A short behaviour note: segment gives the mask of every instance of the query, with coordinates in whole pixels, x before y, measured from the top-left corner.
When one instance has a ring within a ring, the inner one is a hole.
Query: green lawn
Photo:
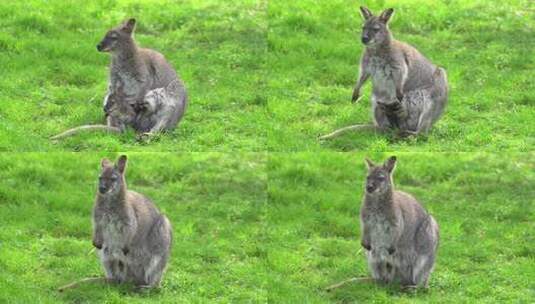
[[[232,151],[236,150],[261,151],[266,149],[266,97],[263,89],[264,81],[267,24],[265,3],[249,0],[226,2],[214,0],[158,1],[106,1],[102,0],[74,1],[57,1],[29,0],[25,1],[1,1],[0,6],[0,64],[2,70],[0,80],[0,151],[102,150],[113,151]],[[137,143],[133,131],[121,136],[92,133],[76,136],[55,144],[50,141],[49,137],[70,128],[85,124],[103,123],[102,102],[107,86],[109,56],[96,51],[96,45],[109,29],[128,17],[136,17],[138,21],[136,38],[141,46],[156,49],[165,55],[185,81],[190,101],[185,117],[176,130],[147,143]]]
[[[129,188],[149,196],[169,218],[173,225],[174,239],[170,262],[160,290],[139,294],[126,287],[87,284],[60,294],[55,289],[62,285],[86,277],[103,275],[100,264],[91,244],[91,215],[100,167],[100,159],[104,156],[115,159],[119,154],[52,153],[0,153],[0,224],[0,303],[55,303],[59,302],[80,303],[207,303],[266,302],[267,291],[264,285],[266,245],[264,239],[266,184],[265,155],[243,153],[233,156],[220,153],[128,153],[127,183]]]
[[[478,301],[528,303],[535,300],[535,247],[535,153],[467,153],[455,154],[433,153],[400,153],[395,178],[397,188],[414,194],[437,220],[441,228],[441,238],[436,268],[428,290],[412,294],[401,292],[397,286],[383,287],[368,283],[350,285],[330,293],[323,291],[326,286],[354,276],[366,276],[367,270],[364,255],[360,248],[358,215],[366,169],[363,160],[366,155],[379,162],[391,154],[313,152],[291,153],[179,153],[128,153],[127,181],[130,188],[149,196],[172,221],[175,237],[170,264],[161,289],[142,294],[135,293],[127,286],[106,286],[91,283],[61,294],[54,290],[59,286],[84,277],[103,274],[91,243],[91,212],[101,158],[105,156],[115,159],[119,154],[51,153],[0,153],[0,223],[0,283],[0,302],[16,303],[97,302],[108,300],[113,303],[137,302],[224,303],[267,303],[390,302],[398,299],[403,301],[472,303]]]
[[[372,131],[354,132],[323,143],[317,140],[318,136],[348,125],[372,122],[370,100],[371,84],[365,85],[364,96],[358,105],[350,104],[352,90],[357,78],[360,57],[363,50],[360,40],[362,21],[359,10],[359,1],[339,0],[325,1],[303,0],[295,1],[273,0],[269,2],[268,53],[268,106],[272,122],[268,134],[269,149],[273,151],[308,151],[312,150],[361,151],[495,151],[499,150],[530,151],[535,147],[535,86],[533,81],[535,65],[535,2],[523,0],[502,1],[472,0],[425,1],[421,0],[399,1],[363,1],[375,14],[388,7],[396,8],[390,27],[396,38],[412,44],[435,63],[447,69],[450,88],[449,104],[443,117],[427,136],[401,140],[390,134],[376,134]]]
[[[349,103],[361,56],[359,0],[243,0],[233,1],[211,0],[104,0],[68,1],[29,0],[0,2],[0,303],[389,303],[396,301],[403,303],[535,303],[535,2],[528,0],[365,1],[374,13],[391,6],[396,10],[390,25],[396,38],[410,43],[449,72],[450,98],[445,114],[428,135],[401,139],[394,135],[355,131],[323,143],[316,138],[346,125],[371,122],[370,100],[371,84],[366,85],[359,105]],[[103,274],[91,242],[91,212],[102,157],[117,158],[122,150],[129,158],[127,177],[129,187],[150,197],[171,220],[175,235],[169,268],[160,289],[140,294],[128,287],[87,284],[60,294],[55,288],[78,279]],[[397,286],[383,287],[367,283],[353,284],[328,293],[323,288],[345,279],[368,274],[359,239],[359,210],[366,171],[363,158],[367,156],[378,162],[393,154],[400,158],[394,180],[400,189],[414,194],[437,220],[441,228],[439,255],[429,290],[405,294]],[[130,16],[138,19],[136,38],[141,46],[156,49],[165,55],[185,81],[190,101],[185,117],[176,130],[139,142],[132,130],[120,135],[88,132],[53,143],[48,137],[78,125],[103,123],[102,101],[107,85],[109,55],[96,52],[96,46],[108,29]]]
[[[365,87],[363,100],[356,105],[350,103],[351,92],[357,76],[358,60],[363,49],[359,39],[362,20],[356,2],[345,0],[322,1],[244,0],[228,2],[214,0],[156,1],[85,1],[83,6],[67,1],[30,0],[0,3],[0,64],[3,68],[0,80],[0,150],[11,151],[95,150],[122,151],[308,151],[312,150],[435,151],[528,151],[535,147],[535,108],[533,72],[535,68],[535,2],[526,0],[500,1],[475,0],[427,1],[366,1],[374,13],[389,6],[396,8],[391,27],[396,38],[413,44],[434,62],[448,69],[450,96],[446,113],[427,136],[402,140],[391,134],[380,134],[368,131],[350,133],[331,141],[319,142],[316,137],[346,125],[371,122],[369,84]],[[99,132],[79,135],[57,143],[49,142],[48,137],[75,126],[103,122],[101,106],[106,87],[108,56],[97,52],[95,46],[108,29],[131,15],[138,19],[137,41],[143,46],[156,49],[165,54],[185,80],[190,96],[190,106],[178,129],[148,142],[137,142],[132,131],[122,135],[107,135]]]
[[[276,154],[269,157],[268,235],[270,242],[268,253],[268,264],[272,272],[267,286],[270,303],[494,303],[533,303],[535,299],[535,167],[534,154],[522,153],[487,154],[481,153],[448,154],[434,153],[399,153],[395,179],[396,188],[413,194],[439,222],[441,237],[435,271],[430,280],[430,289],[413,294],[401,292],[399,287],[383,287],[368,283],[352,284],[329,293],[323,291],[325,287],[352,277],[366,276],[368,272],[364,254],[360,246],[359,210],[361,203],[366,171],[363,157],[367,156],[380,163],[391,153],[378,154],[318,153],[304,152],[292,154]]]

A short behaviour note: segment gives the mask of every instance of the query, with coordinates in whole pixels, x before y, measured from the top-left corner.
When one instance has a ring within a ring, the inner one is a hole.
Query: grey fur
[[[118,101],[122,99],[121,90],[118,90],[113,93],[108,95],[108,107],[105,108],[106,114],[106,125],[102,124],[94,125],[84,125],[70,129],[59,134],[51,137],[52,140],[57,140],[74,135],[83,130],[104,130],[110,132],[119,133],[123,132],[128,124],[132,123],[133,119],[136,115],[134,109],[130,105],[119,102]]]
[[[132,124],[135,120],[136,114],[134,107],[127,103],[121,102],[125,96],[122,86],[110,94],[106,96],[108,101],[105,107],[106,118],[107,126],[115,127],[121,130],[121,132],[125,130],[127,126]]]
[[[367,46],[361,59],[359,76],[354,89],[352,100],[357,101],[360,96],[360,89],[370,77],[373,83],[372,108],[375,126],[382,130],[395,128],[406,134],[418,134],[422,132],[426,133],[442,114],[447,102],[448,88],[446,71],[432,63],[412,46],[394,39],[388,27],[388,22],[393,14],[393,9],[387,9],[379,16],[374,16],[366,7],[361,7],[361,12],[365,21],[362,36],[362,42]]]
[[[107,95],[104,100],[104,108],[107,115],[110,114],[105,110],[111,107],[110,103],[119,101],[110,99],[109,96],[115,94],[118,89],[123,97],[120,102],[135,109],[135,114],[130,116],[128,120],[128,125],[133,127],[138,132],[146,132],[153,133],[173,129],[181,119],[185,111],[187,102],[187,94],[183,83],[174,70],[163,55],[153,50],[138,47],[133,38],[133,34],[136,23],[135,19],[130,19],[117,27],[109,31],[97,47],[99,51],[111,53],[110,75]],[[154,90],[159,91],[160,100],[155,103],[151,97],[155,94]]]
[[[428,286],[429,278],[434,266],[439,239],[439,226],[433,217],[427,213],[414,197],[406,193],[394,190],[392,175],[396,161],[396,157],[391,157],[381,166],[375,165],[367,159],[368,171],[364,200],[360,213],[361,223],[361,244],[365,248],[369,269],[373,278],[379,283],[390,283],[397,280],[402,286]]]
[[[131,282],[138,286],[149,287],[155,287],[159,285],[169,257],[172,239],[172,230],[170,222],[165,215],[161,214],[153,203],[146,197],[136,192],[127,190],[124,174],[126,163],[126,156],[122,155],[115,165],[105,158],[102,162],[102,170],[99,180],[99,186],[93,211],[93,244],[99,251],[100,257],[107,279],[117,282]]]
[[[110,52],[112,56],[108,89],[103,104],[106,120],[106,125],[85,125],[70,129],[50,138],[56,140],[77,134],[83,130],[102,130],[118,133],[123,132],[128,127],[133,127],[137,133],[154,133],[174,129],[183,117],[187,103],[187,94],[185,86],[170,64],[165,59],[163,55],[153,50],[138,47],[133,38],[133,34],[135,27],[136,19],[129,19],[122,24],[108,31],[96,48],[102,52]]]

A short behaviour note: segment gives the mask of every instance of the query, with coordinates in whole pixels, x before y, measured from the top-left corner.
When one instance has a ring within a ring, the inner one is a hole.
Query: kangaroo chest
[[[380,102],[386,103],[390,103],[389,101],[394,99],[396,96],[396,87],[394,77],[394,73],[396,69],[390,60],[377,56],[371,56],[369,60],[369,67],[368,65],[369,72],[372,78],[373,88],[373,92],[374,98]]]
[[[111,214],[105,214],[98,219],[98,224],[102,229],[102,233],[105,246],[109,248],[120,247],[122,246],[129,224],[125,219],[118,215],[113,213]]]
[[[392,223],[392,219],[387,218],[386,214],[372,212],[365,218],[364,223],[369,233],[372,247],[378,248],[389,247],[392,245],[394,223]]]
[[[120,91],[122,96],[131,103],[137,99],[143,97],[146,92],[148,86],[150,86],[149,81],[145,75],[145,74],[138,71],[136,69],[128,68],[120,64],[112,64],[110,78],[110,86],[113,91]]]

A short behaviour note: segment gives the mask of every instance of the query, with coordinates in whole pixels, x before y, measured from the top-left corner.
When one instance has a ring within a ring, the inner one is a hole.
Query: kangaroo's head
[[[390,19],[394,12],[395,11],[391,8],[385,10],[378,16],[374,16],[368,8],[360,6],[360,9],[364,22],[361,39],[362,43],[367,46],[371,46],[380,45],[388,42],[392,39],[391,33],[388,27],[388,23]]]
[[[387,193],[393,190],[393,181],[392,174],[394,170],[396,163],[396,158],[397,157],[393,156],[386,160],[384,164],[380,165],[376,165],[370,160],[366,158],[366,162],[368,169],[368,173],[366,183],[366,193],[369,195],[379,195]]]
[[[125,186],[125,181],[124,174],[126,166],[127,159],[126,155],[121,155],[115,164],[106,158],[101,161],[101,173],[99,177],[99,185],[98,190],[101,195],[113,195],[119,193],[123,186]]]
[[[136,20],[132,18],[124,22],[118,26],[108,31],[104,37],[97,46],[97,50],[100,52],[114,52],[121,49],[125,47],[130,47],[133,42],[133,33],[135,28]]]

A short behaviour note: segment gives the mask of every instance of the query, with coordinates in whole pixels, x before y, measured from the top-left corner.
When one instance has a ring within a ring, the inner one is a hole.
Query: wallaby
[[[172,129],[179,123],[186,109],[187,101],[187,94],[183,83],[173,68],[166,60],[163,55],[153,50],[138,47],[133,37],[136,21],[135,19],[130,19],[108,31],[103,39],[97,46],[98,51],[111,53],[111,61],[108,92],[104,100],[104,113],[113,119],[107,119],[107,125],[84,126],[69,130],[51,139],[58,139],[72,135],[83,129],[102,129],[115,132],[122,131],[128,126],[133,127],[137,133],[152,134]],[[133,109],[133,111],[124,111],[119,115],[113,115],[110,111],[117,103],[122,104],[118,109]],[[115,119],[116,116],[121,116],[123,119]]]
[[[371,277],[352,278],[328,287],[329,291],[355,281],[373,281],[387,284],[396,281],[400,283],[404,288],[428,287],[429,278],[434,266],[439,239],[439,226],[433,217],[427,213],[414,197],[404,192],[394,190],[393,173],[396,162],[396,157],[392,156],[382,165],[376,165],[370,160],[366,159],[368,170],[363,203],[360,212],[361,234],[361,245],[365,249]]]
[[[361,58],[359,76],[352,95],[352,102],[358,102],[362,87],[371,76],[373,85],[372,99],[373,125],[356,125],[343,128],[321,137],[319,139],[329,139],[337,136],[347,131],[368,128],[384,131],[390,129],[398,129],[401,135],[415,135],[428,132],[431,127],[440,117],[447,103],[448,87],[446,71],[432,63],[415,48],[407,44],[394,39],[387,24],[395,11],[391,8],[383,11],[380,16],[374,16],[368,8],[360,7],[361,14],[365,20],[361,40],[366,47]]]
[[[102,280],[117,283],[130,282],[141,288],[150,288],[159,286],[163,274],[169,257],[172,239],[172,230],[170,222],[165,215],[161,214],[153,203],[146,197],[133,191],[127,190],[125,175],[127,156],[121,155],[115,165],[107,159],[102,160],[97,194],[93,211],[93,244],[98,250],[101,262],[105,271],[105,278],[91,278],[80,281]],[[75,286],[80,282],[76,282],[60,288],[60,291]]]
[[[382,283],[397,281],[404,287],[415,287],[419,286],[428,287],[429,277],[433,270],[439,239],[439,226],[433,217],[427,213],[414,197],[406,193],[394,190],[393,175],[397,157],[392,156],[382,165],[377,166],[367,158],[368,173],[363,204],[360,211],[361,227],[361,245],[365,248],[369,268],[373,279]]]

